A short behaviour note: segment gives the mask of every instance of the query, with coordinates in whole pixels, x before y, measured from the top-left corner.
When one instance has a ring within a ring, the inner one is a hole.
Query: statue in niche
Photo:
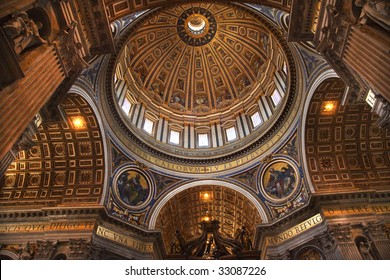
[[[359,20],[358,26],[365,25],[369,19],[373,21],[384,28],[385,30],[390,31],[390,2],[387,0],[355,0],[355,6],[362,7],[362,11],[360,15]]]
[[[39,30],[43,27],[42,23],[38,22],[35,23],[31,18],[30,20],[27,13],[23,12],[19,12],[12,15],[12,19],[3,25],[3,29],[5,33],[9,39],[13,47],[16,54],[20,54],[22,51],[31,46],[47,43],[47,41],[40,37]]]
[[[374,259],[372,255],[371,254],[371,248],[370,244],[366,241],[366,242],[361,241],[358,245],[359,251],[361,255],[364,260],[372,260]]]

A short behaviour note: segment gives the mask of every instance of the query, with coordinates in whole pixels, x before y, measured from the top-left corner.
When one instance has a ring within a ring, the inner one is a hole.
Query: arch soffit
[[[103,146],[104,172],[102,191],[102,196],[100,201],[100,205],[103,205],[106,198],[108,192],[108,188],[110,177],[110,172],[113,172],[110,168],[110,153],[108,143],[108,137],[103,128],[107,126],[104,123],[104,118],[101,118],[102,114],[95,101],[92,96],[94,95],[92,89],[88,89],[84,86],[76,82],[70,89],[68,93],[76,94],[80,96],[85,99],[85,100],[91,108],[98,122],[98,128],[100,132]]]
[[[210,179],[207,180],[199,180],[187,183],[179,187],[168,193],[163,197],[159,199],[159,201],[155,204],[151,210],[151,214],[148,220],[149,229],[151,230],[155,229],[156,224],[158,216],[160,212],[168,201],[177,194],[187,189],[199,186],[212,185],[220,186],[224,187],[229,188],[236,191],[245,196],[248,200],[252,202],[256,208],[264,224],[269,222],[269,218],[265,210],[265,208],[260,202],[253,194],[246,190],[245,190],[230,182],[223,181]]]
[[[306,152],[304,148],[306,140],[305,137],[305,133],[306,119],[308,112],[309,106],[312,98],[316,90],[321,84],[321,83],[330,78],[339,78],[335,71],[329,67],[323,69],[323,71],[317,75],[317,78],[312,80],[312,82],[307,88],[307,93],[303,108],[301,118],[302,116],[301,128],[299,132],[300,134],[301,146],[300,144],[302,155],[302,164],[304,172],[304,177],[308,184],[311,193],[315,193],[315,189],[310,179],[310,174],[307,165]]]

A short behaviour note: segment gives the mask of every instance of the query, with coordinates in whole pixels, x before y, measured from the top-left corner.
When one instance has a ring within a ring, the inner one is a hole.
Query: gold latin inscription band
[[[124,245],[128,247],[136,250],[142,252],[152,252],[153,248],[153,244],[152,243],[140,241],[135,239],[131,237],[122,235],[99,225],[96,231],[97,235],[102,237],[113,241]]]
[[[83,221],[62,221],[48,222],[26,223],[4,224],[0,224],[0,234],[25,233],[47,232],[54,231],[65,231],[88,230],[92,230],[95,224],[95,220],[85,220]]]
[[[325,217],[343,216],[347,215],[370,214],[390,214],[390,204],[388,203],[386,204],[365,204],[350,206],[342,206],[338,205],[332,206],[328,206],[322,207],[323,212]]]
[[[316,226],[321,223],[322,223],[323,219],[321,215],[322,214],[316,214],[316,215],[293,227],[275,236],[269,237],[266,238],[266,241],[267,245],[274,245],[279,244],[304,232]]]

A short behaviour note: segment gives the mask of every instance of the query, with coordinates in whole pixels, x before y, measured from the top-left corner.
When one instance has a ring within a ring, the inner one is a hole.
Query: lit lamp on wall
[[[70,122],[73,128],[77,130],[86,129],[87,127],[86,121],[85,121],[84,117],[80,116],[74,116],[70,117]]]

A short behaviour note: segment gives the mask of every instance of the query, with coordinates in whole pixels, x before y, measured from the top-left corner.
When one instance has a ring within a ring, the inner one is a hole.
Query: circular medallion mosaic
[[[181,39],[187,44],[193,46],[201,46],[206,44],[210,42],[214,37],[217,29],[217,25],[215,17],[207,10],[203,8],[199,7],[193,7],[183,12],[178,19],[177,24],[177,31]]]
[[[114,177],[113,183],[113,187],[115,195],[120,201],[123,204],[129,209],[136,210],[141,208],[148,204],[151,199],[152,195],[152,184],[150,179],[148,175],[143,171],[137,168],[131,167],[127,167],[120,169]]]
[[[265,166],[261,172],[260,189],[263,195],[272,201],[278,202],[282,202],[288,200],[293,194],[296,190],[299,185],[300,176],[298,170],[296,166],[292,161],[281,159],[276,160],[272,161]]]

